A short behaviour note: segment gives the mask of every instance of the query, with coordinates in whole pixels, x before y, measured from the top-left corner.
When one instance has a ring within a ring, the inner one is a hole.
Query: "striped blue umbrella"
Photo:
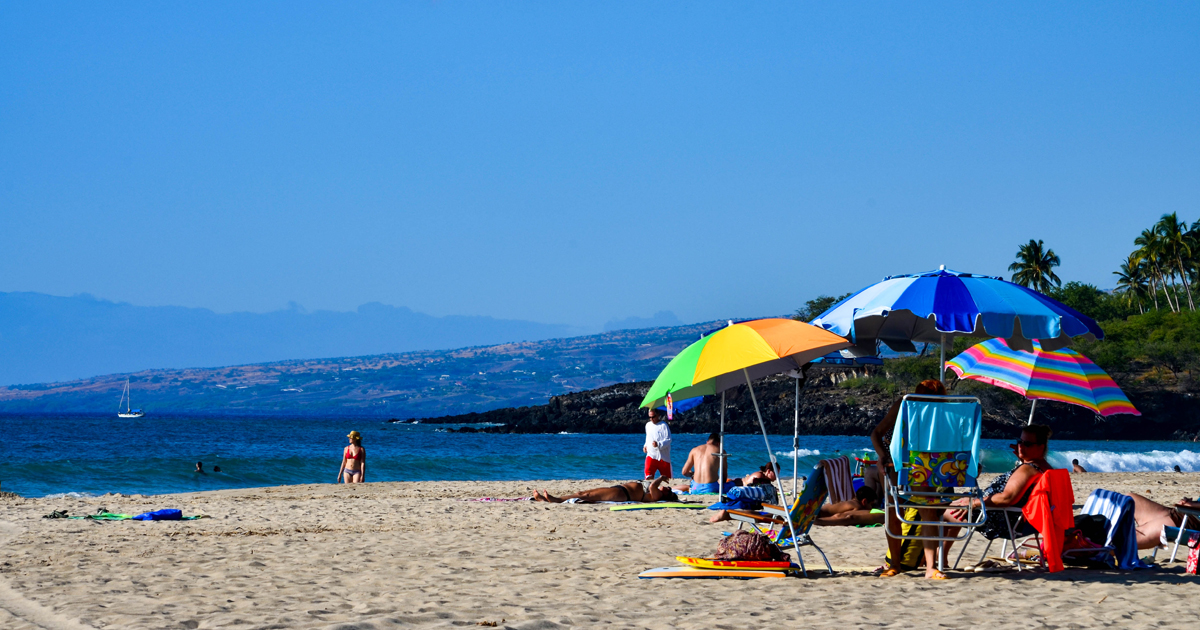
[[[943,267],[935,271],[891,277],[863,289],[834,305],[810,323],[850,339],[854,346],[849,350],[860,357],[876,355],[879,341],[898,352],[916,352],[915,342],[939,343],[942,347],[944,372],[944,347],[957,336],[1004,338],[1010,348],[1033,352],[1032,340],[1039,340],[1042,350],[1056,350],[1069,344],[1074,336],[1102,340],[1104,333],[1094,320],[1057,301],[1025,287],[994,277],[951,271]]]

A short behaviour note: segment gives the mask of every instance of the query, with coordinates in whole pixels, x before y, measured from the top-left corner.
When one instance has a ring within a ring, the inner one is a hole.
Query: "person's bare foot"
[[[543,496],[541,500],[554,503],[563,503],[564,501],[563,499],[555,497],[549,494],[547,490],[542,490]]]
[[[543,499],[539,493],[541,491],[537,490],[534,490],[532,499],[535,501],[543,501],[546,499]]]
[[[710,523],[717,523],[722,521],[731,520],[726,510],[720,510],[710,518]]]

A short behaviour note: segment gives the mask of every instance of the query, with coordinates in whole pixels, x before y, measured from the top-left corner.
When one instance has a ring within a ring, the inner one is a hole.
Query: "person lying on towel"
[[[651,503],[661,501],[679,501],[677,496],[671,489],[660,487],[667,478],[659,477],[649,483],[648,487],[644,487],[642,481],[631,481],[618,485],[582,491],[561,497],[555,497],[551,495],[544,489],[534,491],[533,500],[538,501],[557,503],[571,502],[580,503],[615,502],[636,502]]]
[[[855,499],[841,502],[822,505],[818,518],[814,520],[814,525],[827,526],[884,525],[884,513],[880,506],[879,498],[875,491],[869,487],[863,486],[856,491]]]

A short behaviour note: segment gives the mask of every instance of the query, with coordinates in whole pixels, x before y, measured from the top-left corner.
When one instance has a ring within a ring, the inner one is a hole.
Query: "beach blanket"
[[[461,499],[461,501],[474,502],[508,502],[529,501],[533,501],[532,497],[508,498],[484,497],[476,498]]]
[[[825,477],[828,490],[830,503],[837,503],[854,499],[855,492],[851,474],[849,458],[845,456],[823,460],[819,464],[825,468]]]
[[[108,512],[107,510],[102,509],[95,514],[83,516],[71,516],[65,511],[55,511],[42,518],[63,518],[79,520],[112,521],[141,520],[147,521],[154,520],[195,520],[209,517],[204,515],[183,516],[181,511],[176,509],[169,509],[135,515]]]
[[[1131,497],[1116,492],[1100,489],[1096,489],[1090,494],[1083,507],[1082,514],[1095,514],[1103,516],[1107,522],[1107,533],[1105,545],[1115,549],[1119,569],[1128,569],[1150,568],[1150,564],[1143,562],[1138,556],[1137,540],[1134,519],[1134,503]]]

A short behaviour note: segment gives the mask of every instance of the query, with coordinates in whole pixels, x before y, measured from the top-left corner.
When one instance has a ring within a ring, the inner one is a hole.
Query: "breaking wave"
[[[1056,466],[1069,467],[1073,459],[1078,459],[1081,465],[1090,472],[1151,472],[1172,471],[1175,466],[1179,466],[1182,472],[1200,472],[1200,453],[1188,450],[1174,451],[1153,450],[1146,452],[1079,451],[1055,451],[1050,454],[1050,462]]]

